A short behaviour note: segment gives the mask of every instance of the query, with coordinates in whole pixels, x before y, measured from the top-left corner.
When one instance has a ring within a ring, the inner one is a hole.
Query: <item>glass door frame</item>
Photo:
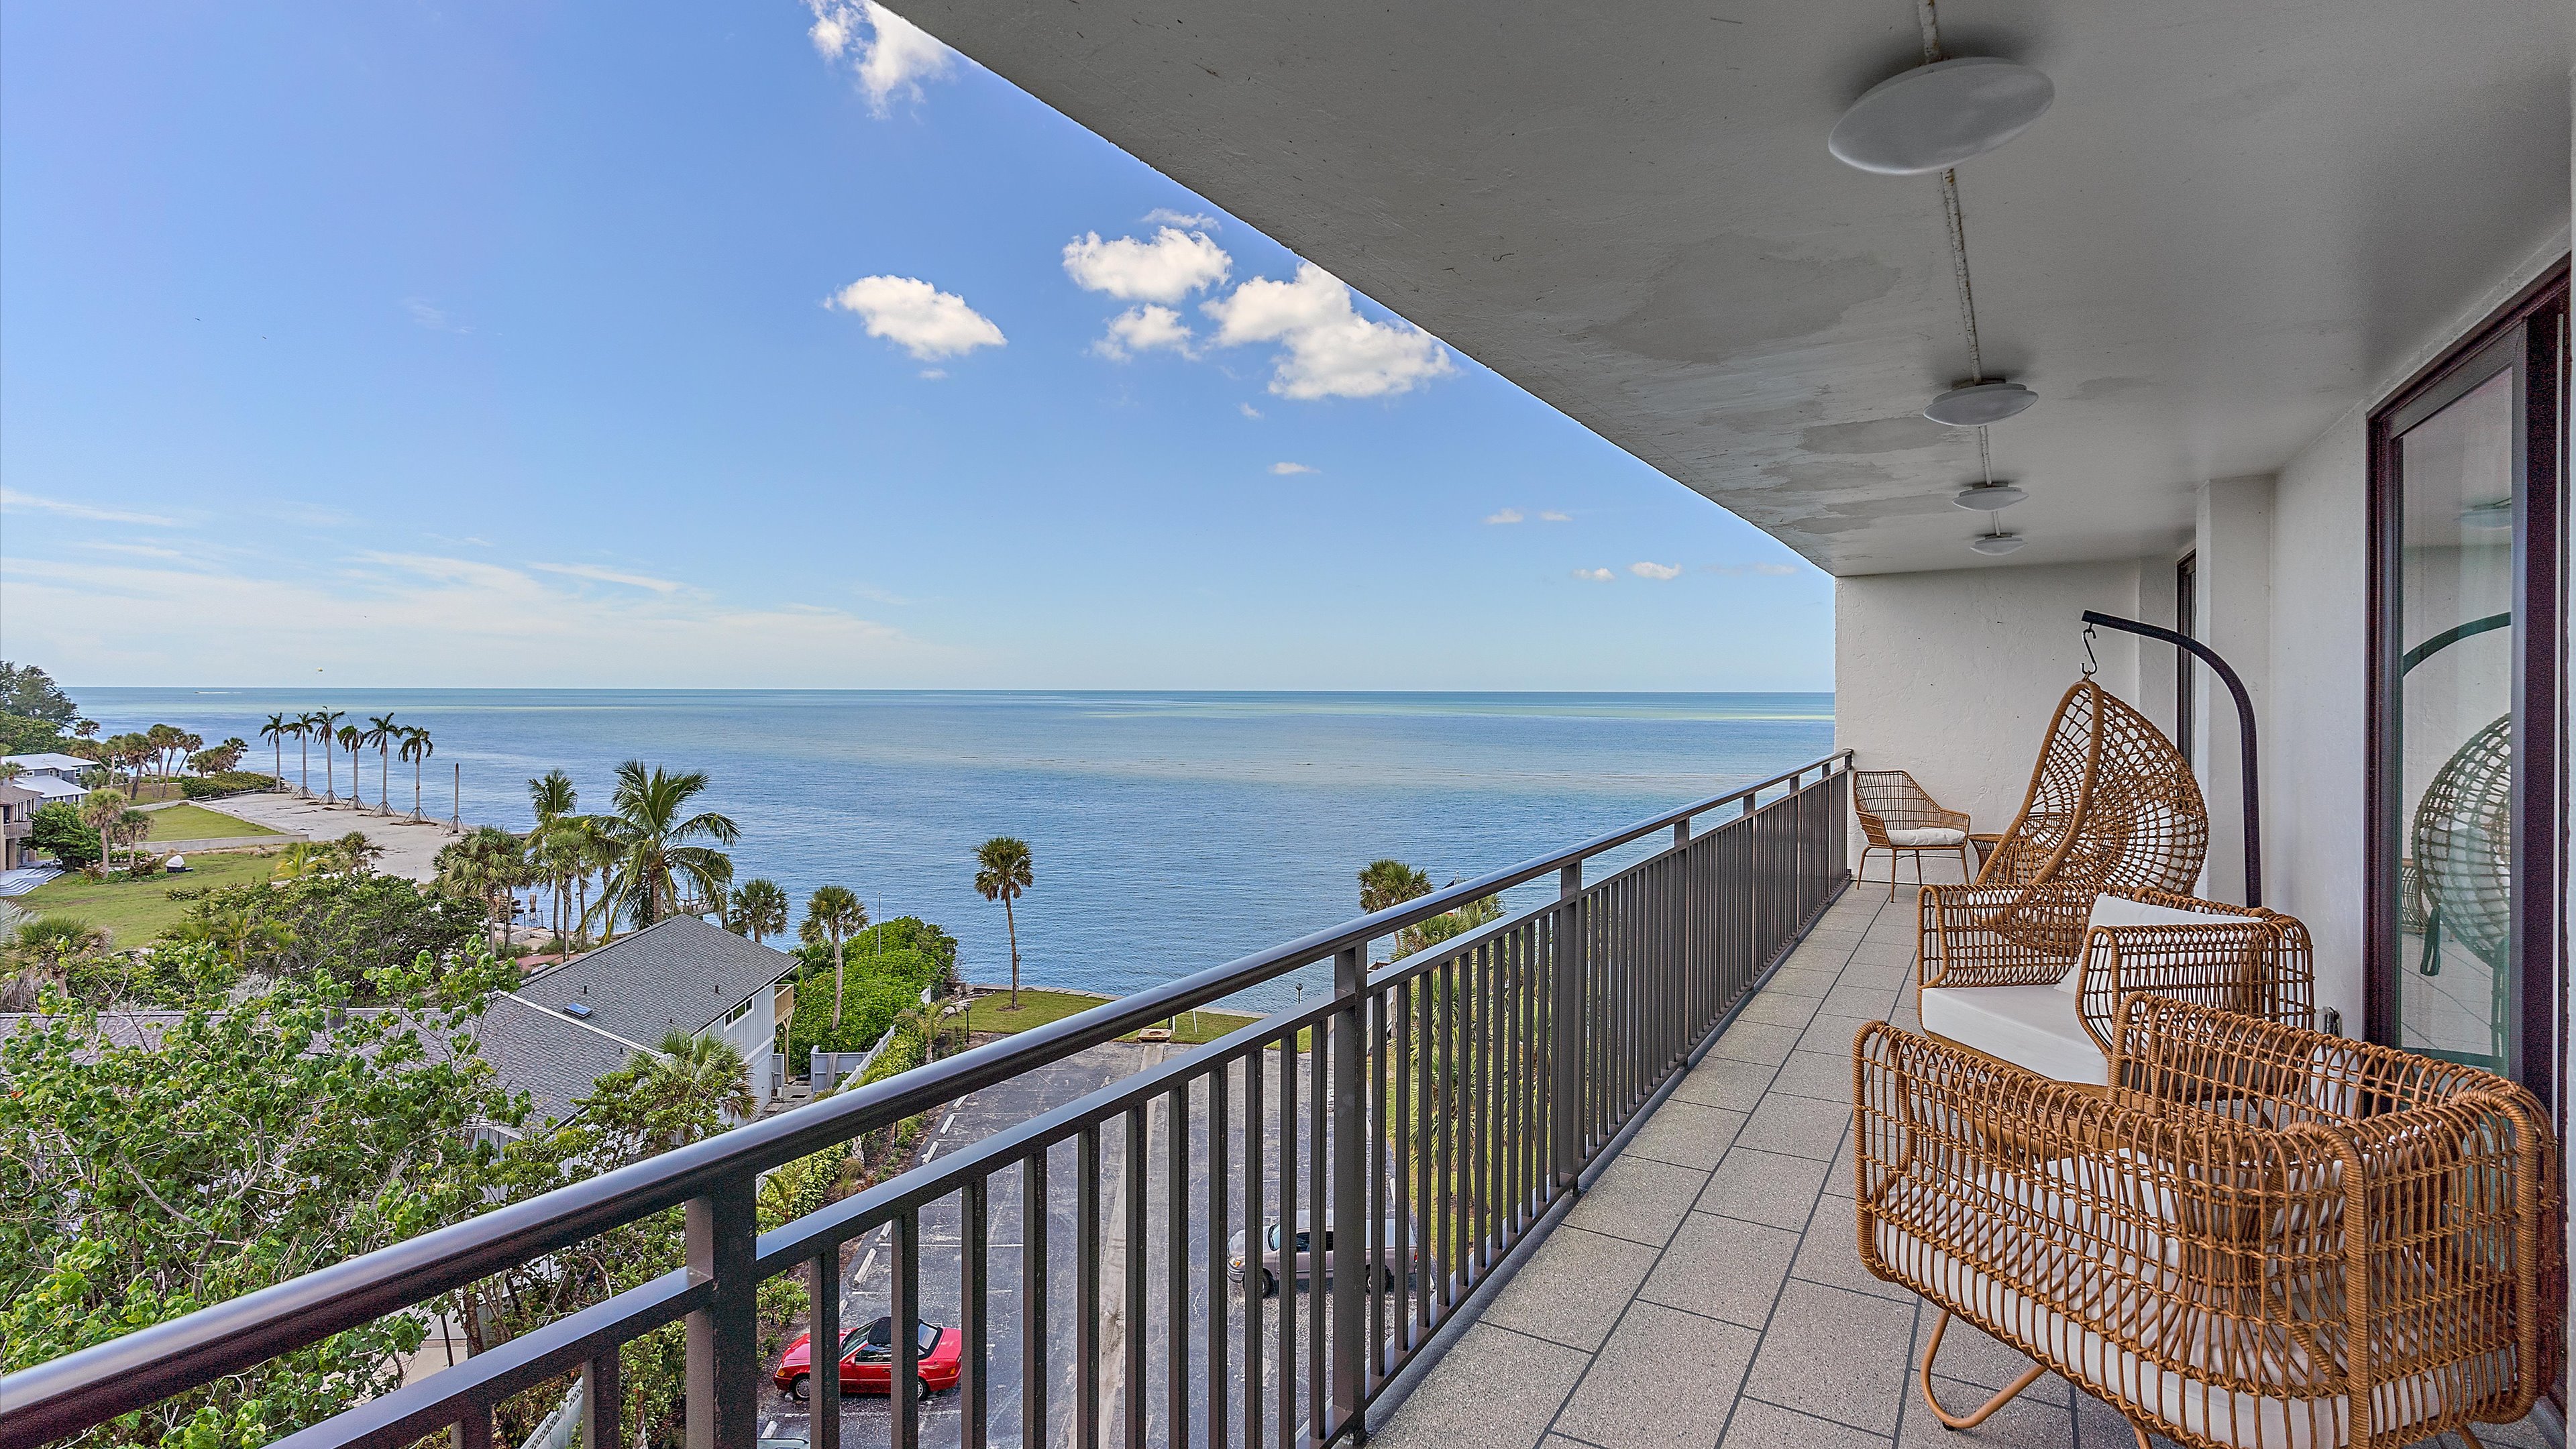
[[[2569,263],[2564,258],[2372,412],[2369,420],[2367,734],[2367,839],[2364,912],[2365,1036],[2376,1043],[2400,1044],[2398,869],[2405,829],[2399,714],[2402,513],[2400,436],[2502,371],[2513,372],[2513,463],[2519,478],[2513,533],[2513,903],[2509,952],[2522,977],[2514,1077],[2546,1096],[2557,1120],[2566,1121],[2560,1060],[2567,994],[2567,954],[2561,909],[2567,812],[2560,771],[2567,752],[2562,711],[2564,513]]]

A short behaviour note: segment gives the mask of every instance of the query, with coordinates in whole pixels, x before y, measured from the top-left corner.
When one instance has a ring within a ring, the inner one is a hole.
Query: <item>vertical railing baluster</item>
[[[583,1412],[583,1442],[586,1449],[622,1449],[622,1423],[623,1392],[620,1345],[610,1345],[586,1360],[582,1368]],[[837,1449],[837,1440],[812,1439],[815,1449]]]
[[[1165,1449],[1188,1449],[1190,1434],[1190,1403],[1189,1192],[1190,1137],[1189,1088],[1185,1080],[1168,1094],[1165,1118],[1165,1286],[1166,1408]],[[1224,1449],[1220,1441],[1211,1443],[1211,1449]]]
[[[1099,1449],[1102,1404],[1099,1370],[1099,1324],[1101,1313],[1100,1252],[1101,1229],[1099,1128],[1095,1122],[1082,1127],[1077,1136],[1076,1320],[1075,1375],[1077,1390],[1075,1442],[1082,1449]]]
[[[812,1449],[840,1449],[840,1398],[839,1363],[841,1287],[839,1273],[840,1244],[835,1242],[809,1263],[808,1343],[809,1379],[807,1394],[810,1407],[808,1441]]]
[[[1046,1147],[1040,1146],[1022,1160],[1021,1265],[1021,1443],[1029,1449],[1053,1443],[1047,1432],[1049,1380],[1054,1371],[1048,1344],[1049,1289],[1047,1252],[1050,1205]]]
[[[1381,990],[1367,996],[1367,1024],[1360,1054],[1368,1106],[1369,1178],[1368,1240],[1370,1245],[1366,1350],[1368,1389],[1372,1394],[1386,1371],[1386,1316],[1393,1247],[1386,1234],[1388,1149],[1387,1068],[1392,1056],[1386,1043],[1391,994]]]
[[[1144,1449],[1146,1437],[1147,1286],[1148,1190],[1150,1154],[1149,1113],[1141,1102],[1127,1111],[1123,1158],[1124,1212],[1120,1230],[1123,1242],[1122,1353],[1122,1401],[1126,1449]]]
[[[1309,1029],[1308,1082],[1308,1200],[1310,1221],[1307,1288],[1306,1396],[1308,1431],[1316,1445],[1325,1442],[1324,1419],[1329,1402],[1326,1369],[1328,1306],[1326,1258],[1330,1246],[1332,1199],[1328,1194],[1334,1165],[1331,1132],[1334,1104],[1329,1065],[1336,1043],[1329,1016],[1316,1021]]]
[[[960,1282],[961,1380],[960,1385],[961,1449],[984,1449],[988,1441],[989,1387],[989,1177],[979,1176],[967,1180],[960,1195],[961,1230],[960,1235],[961,1275]]]
[[[1262,1339],[1263,1295],[1260,1287],[1264,1248],[1264,1207],[1267,1194],[1264,1174],[1265,1144],[1269,1132],[1264,1109],[1264,1050],[1256,1043],[1244,1062],[1243,1157],[1243,1263],[1242,1290],[1244,1321],[1243,1384],[1243,1449],[1263,1449],[1264,1371],[1265,1355]]]
[[[1408,1358],[1419,1337],[1412,1331],[1415,1298],[1412,1266],[1421,1258],[1412,1185],[1417,1174],[1414,1149],[1413,1116],[1415,1098],[1412,1087],[1415,998],[1414,978],[1406,978],[1395,985],[1392,1003],[1394,1019],[1393,1116],[1396,1200],[1393,1222],[1398,1234],[1395,1255],[1397,1277],[1392,1315],[1399,1360]]]
[[[1436,1083],[1437,1103],[1426,1090],[1426,1102],[1436,1136],[1435,1195],[1426,1198],[1426,1210],[1436,1213],[1440,1268],[1438,1304],[1442,1322],[1455,1307],[1464,1275],[1459,1253],[1464,1239],[1459,1225],[1462,1202],[1459,1143],[1461,1074],[1459,1060],[1459,961],[1454,956],[1440,965],[1433,1026],[1439,1048],[1437,1066],[1427,1068],[1426,1079]]]
[[[1279,1449],[1297,1449],[1299,1419],[1297,1411],[1296,1282],[1298,1083],[1299,1056],[1297,1032],[1293,1028],[1282,1037],[1279,1088],[1278,1274],[1277,1397],[1278,1416],[1276,1430]]]
[[[688,1200],[684,1212],[687,1269],[693,1278],[713,1284],[709,1305],[686,1316],[686,1449],[755,1449],[761,1367],[758,1361],[757,1281],[751,1269],[757,1231],[753,1175],[747,1171],[717,1183],[705,1196]]]
[[[1570,916],[1581,888],[1582,869],[1579,862],[1561,869],[1559,905],[1548,915],[1552,982],[1551,1162],[1555,1186],[1561,1193],[1574,1191],[1581,1165],[1578,1119],[1581,1088],[1581,966]]]
[[[1205,1116],[1207,1144],[1206,1269],[1205,1369],[1207,1402],[1206,1442],[1209,1449],[1228,1449],[1227,1318],[1225,1303],[1227,1240],[1230,1234],[1228,1160],[1229,1117],[1228,1086],[1231,1063],[1220,1063],[1208,1074]]]
[[[918,1442],[920,1425],[919,1338],[920,1316],[919,1283],[920,1229],[917,1209],[907,1209],[893,1218],[889,1240],[891,1254],[889,1307],[893,1360],[890,1367],[890,1442],[894,1449],[913,1449]]]
[[[1338,952],[1335,962],[1338,1009],[1331,1026],[1332,1124],[1332,1230],[1337,1236],[1329,1285],[1331,1296],[1331,1414],[1317,1416],[1319,1443],[1352,1422],[1364,1403],[1363,1297],[1374,1295],[1378,1281],[1370,1248],[1377,1235],[1365,1219],[1367,1155],[1367,1064],[1372,1058],[1363,1030],[1372,1015],[1367,1009],[1367,958],[1364,944]]]

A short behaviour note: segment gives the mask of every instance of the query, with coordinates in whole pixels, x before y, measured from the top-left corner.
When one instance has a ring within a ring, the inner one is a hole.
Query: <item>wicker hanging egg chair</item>
[[[2510,715],[2499,717],[2465,741],[2435,775],[2417,804],[2410,833],[2417,888],[2421,895],[2423,948],[2418,971],[2426,976],[2439,975],[2445,938],[2471,951],[2488,969],[2492,985],[2491,1056],[2502,1059],[2513,985],[2509,969],[2512,901],[2512,732]]]

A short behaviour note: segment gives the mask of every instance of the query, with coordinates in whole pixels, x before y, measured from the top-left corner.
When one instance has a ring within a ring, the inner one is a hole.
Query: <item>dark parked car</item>
[[[842,1394],[889,1394],[892,1388],[892,1319],[883,1316],[844,1334],[839,1369]],[[924,1397],[955,1386],[961,1376],[962,1334],[955,1329],[916,1321],[919,1388]],[[772,1377],[777,1386],[802,1403],[809,1397],[811,1370],[810,1333],[790,1343]]]

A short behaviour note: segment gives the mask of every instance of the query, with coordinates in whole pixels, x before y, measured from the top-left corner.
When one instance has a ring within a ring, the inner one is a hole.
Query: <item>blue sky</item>
[[[489,4],[131,9],[21,2],[0,16],[0,652],[79,684],[1529,689],[1828,689],[1830,581],[1778,545],[932,40],[840,0],[726,6]]]

